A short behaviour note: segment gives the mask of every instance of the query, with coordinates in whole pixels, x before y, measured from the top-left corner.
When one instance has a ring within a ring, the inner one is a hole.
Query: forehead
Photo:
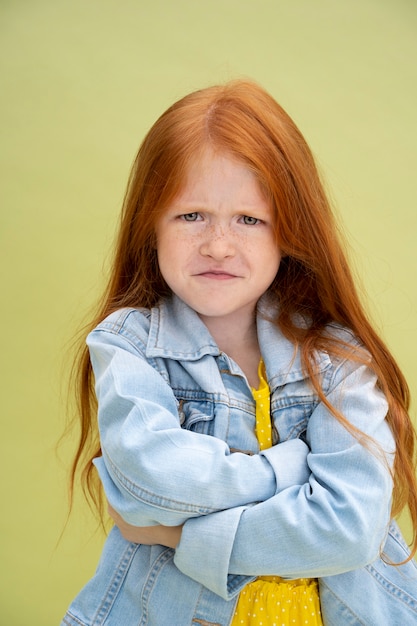
[[[186,169],[184,179],[176,197],[176,201],[184,201],[204,203],[224,199],[228,197],[232,200],[249,205],[265,205],[269,203],[256,175],[246,163],[225,152],[221,152],[208,148],[192,159]]]

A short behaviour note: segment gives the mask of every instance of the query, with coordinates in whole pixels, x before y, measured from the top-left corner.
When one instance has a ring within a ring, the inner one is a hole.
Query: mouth
[[[237,278],[238,276],[225,271],[217,270],[206,270],[208,271],[201,272],[197,274],[195,274],[195,276],[205,278],[216,280],[227,280]]]

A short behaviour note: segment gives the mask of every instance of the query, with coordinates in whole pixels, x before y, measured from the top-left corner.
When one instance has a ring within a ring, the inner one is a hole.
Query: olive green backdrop
[[[416,397],[417,283],[416,278],[417,172],[417,2],[411,0],[84,0],[0,0],[0,6],[1,224],[1,410],[0,623],[9,626],[56,626],[68,603],[94,570],[102,539],[80,497],[66,532],[58,543],[66,517],[65,471],[70,445],[63,446],[60,460],[54,450],[67,416],[63,386],[68,370],[68,344],[101,287],[130,164],[144,132],[169,104],[190,90],[235,77],[248,76],[263,84],[293,116],[313,148],[326,178],[336,209],[343,218],[373,317],[398,358]]]

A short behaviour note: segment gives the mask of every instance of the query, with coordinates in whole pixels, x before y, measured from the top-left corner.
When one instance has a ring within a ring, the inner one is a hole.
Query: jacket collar
[[[222,353],[205,325],[194,310],[177,297],[173,296],[151,310],[150,328],[146,353],[147,357],[158,357],[181,361],[196,361],[207,355],[218,356]],[[287,383],[307,378],[302,367],[299,349],[283,335],[279,329],[271,320],[274,311],[265,298],[259,302],[257,318],[257,328],[260,347],[264,362],[271,391],[277,387]],[[329,367],[331,363],[327,353],[322,352],[316,355],[316,364],[317,372],[321,372]]]
[[[173,297],[162,301],[159,305],[151,310],[150,330],[146,352],[147,357],[161,357],[176,360],[195,361],[206,355],[218,356],[220,351],[212,336],[195,311],[174,295]]]

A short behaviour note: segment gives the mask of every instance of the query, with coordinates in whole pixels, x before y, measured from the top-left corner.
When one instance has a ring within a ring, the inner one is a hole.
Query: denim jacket
[[[333,417],[313,389],[301,365],[300,354],[260,309],[257,318],[258,337],[271,392],[271,411],[278,444],[260,453],[254,432],[255,408],[250,386],[238,365],[220,350],[197,314],[176,297],[151,310],[123,309],[109,316],[88,337],[99,405],[98,418],[103,455],[95,461],[108,500],[127,522],[137,526],[185,524],[178,549],[128,543],[115,526],[108,536],[96,574],[73,601],[61,623],[66,626],[227,626],[231,621],[238,594],[245,585],[259,575],[279,575],[285,578],[319,577],[322,613],[325,626],[417,624],[417,569],[413,561],[399,567],[386,564],[389,559],[397,563],[405,559],[408,551],[395,523],[390,521],[392,482],[390,473],[394,452],[393,436],[386,422],[387,403],[370,368],[355,361],[317,353],[315,363],[326,398],[356,427],[378,444],[361,443]],[[357,342],[347,330],[333,326],[329,330],[356,348]]]

